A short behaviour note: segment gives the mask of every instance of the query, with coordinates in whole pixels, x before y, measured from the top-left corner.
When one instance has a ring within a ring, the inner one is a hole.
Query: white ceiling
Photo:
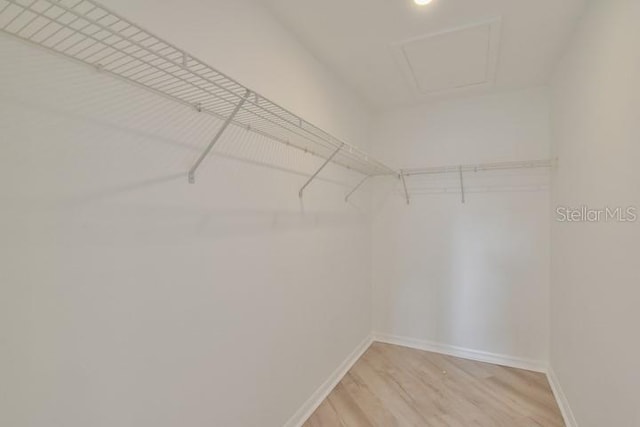
[[[256,0],[265,4],[282,23],[297,36],[318,59],[336,72],[376,109],[389,109],[418,103],[454,94],[518,89],[545,83],[585,5],[585,0],[435,0],[427,6],[416,6],[412,0]],[[492,23],[494,33],[487,36],[480,24]]]

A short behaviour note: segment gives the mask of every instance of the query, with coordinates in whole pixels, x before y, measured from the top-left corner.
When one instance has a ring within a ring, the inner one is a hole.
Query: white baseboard
[[[529,370],[537,372],[546,373],[548,366],[546,362],[481,351],[418,339],[381,333],[374,333],[374,341],[403,346],[431,352],[439,353],[462,358],[516,368]]]
[[[391,344],[463,358],[467,359],[538,372],[545,373],[547,377],[567,427],[578,427],[577,423],[555,374],[546,362],[469,349],[450,345],[412,338],[380,333],[375,333],[361,342],[356,348],[312,395],[289,420],[283,427],[301,427],[351,368],[374,341]]]
[[[547,377],[554,395],[564,419],[565,423],[567,427],[578,427],[575,417],[570,407],[567,399],[564,393],[557,377],[552,367],[549,367],[547,374]]]
[[[372,336],[369,336],[359,344],[356,348],[341,364],[330,376],[310,397],[289,420],[284,427],[301,427],[304,423],[313,413],[362,355],[369,348],[373,341]]]

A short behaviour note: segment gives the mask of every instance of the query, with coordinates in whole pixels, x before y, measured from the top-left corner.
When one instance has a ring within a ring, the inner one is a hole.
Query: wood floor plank
[[[327,426],[344,427],[337,413],[333,407],[328,400],[324,400],[321,404],[312,415],[305,423],[302,427],[323,427]]]
[[[347,391],[352,397],[356,403],[362,410],[371,424],[377,427],[399,427],[400,423],[377,396],[370,390],[368,386],[357,377],[348,372],[342,380]]]
[[[407,397],[405,391],[401,389],[397,383],[393,381],[387,373],[378,371],[370,365],[366,352],[359,362],[354,365],[351,371],[357,377],[382,401],[386,408],[394,414],[402,426],[416,426],[425,425],[425,420],[407,401]]]
[[[406,426],[447,427],[561,427],[565,425],[547,379],[543,374],[479,362],[387,344],[374,343],[361,357],[304,425],[304,427],[402,427]]]
[[[329,401],[334,408],[340,419],[340,420],[345,427],[373,427],[365,414],[348,392],[342,380],[334,389],[328,398]]]
[[[325,399],[315,411],[303,426],[304,427],[323,427],[327,426],[344,427],[342,423],[338,414],[330,403],[328,399]]]

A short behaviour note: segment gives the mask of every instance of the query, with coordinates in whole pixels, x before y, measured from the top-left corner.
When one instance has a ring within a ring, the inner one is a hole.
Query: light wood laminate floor
[[[547,380],[544,374],[467,360],[388,344],[374,343],[356,363],[307,421],[303,427],[392,427],[396,426],[471,427],[552,427],[565,425]]]

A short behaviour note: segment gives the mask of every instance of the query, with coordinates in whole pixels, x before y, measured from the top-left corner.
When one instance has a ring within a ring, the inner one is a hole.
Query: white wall
[[[639,324],[640,280],[640,223],[601,222],[597,223],[559,223],[554,221],[552,228],[552,270],[551,363],[580,427],[616,426],[633,427],[640,425],[640,372],[638,365],[640,354]],[[640,206],[640,124],[639,119],[640,99],[640,4],[637,0],[592,1],[568,51],[557,71],[553,84],[553,148],[559,159],[559,166],[553,180],[553,206],[601,208],[623,206]]]
[[[379,333],[450,345],[539,362],[547,361],[548,341],[549,255],[548,172],[526,171],[513,173],[468,175],[465,180],[467,188],[466,204],[462,204],[458,189],[459,181],[456,175],[435,180],[407,178],[412,197],[410,206],[406,205],[401,194],[401,186],[397,180],[389,180],[375,192],[373,231],[373,296],[374,330]],[[394,166],[419,167],[549,158],[548,94],[544,88],[525,91],[454,100],[395,112],[378,118],[374,127],[374,154]],[[450,193],[437,193],[445,187]]]
[[[367,193],[359,194],[352,205],[345,205],[343,195],[358,177],[331,169],[309,189],[302,207],[296,192],[320,161],[288,150],[281,145],[260,141],[243,131],[233,130],[199,172],[197,185],[187,185],[186,172],[216,129],[219,122],[68,61],[0,35],[0,389],[0,426],[138,426],[281,426],[370,332],[370,231],[366,213]],[[111,0],[107,5],[226,71],[244,83],[353,143],[364,144],[369,118],[365,108],[290,37],[265,11],[248,1],[185,0],[178,2]]]

